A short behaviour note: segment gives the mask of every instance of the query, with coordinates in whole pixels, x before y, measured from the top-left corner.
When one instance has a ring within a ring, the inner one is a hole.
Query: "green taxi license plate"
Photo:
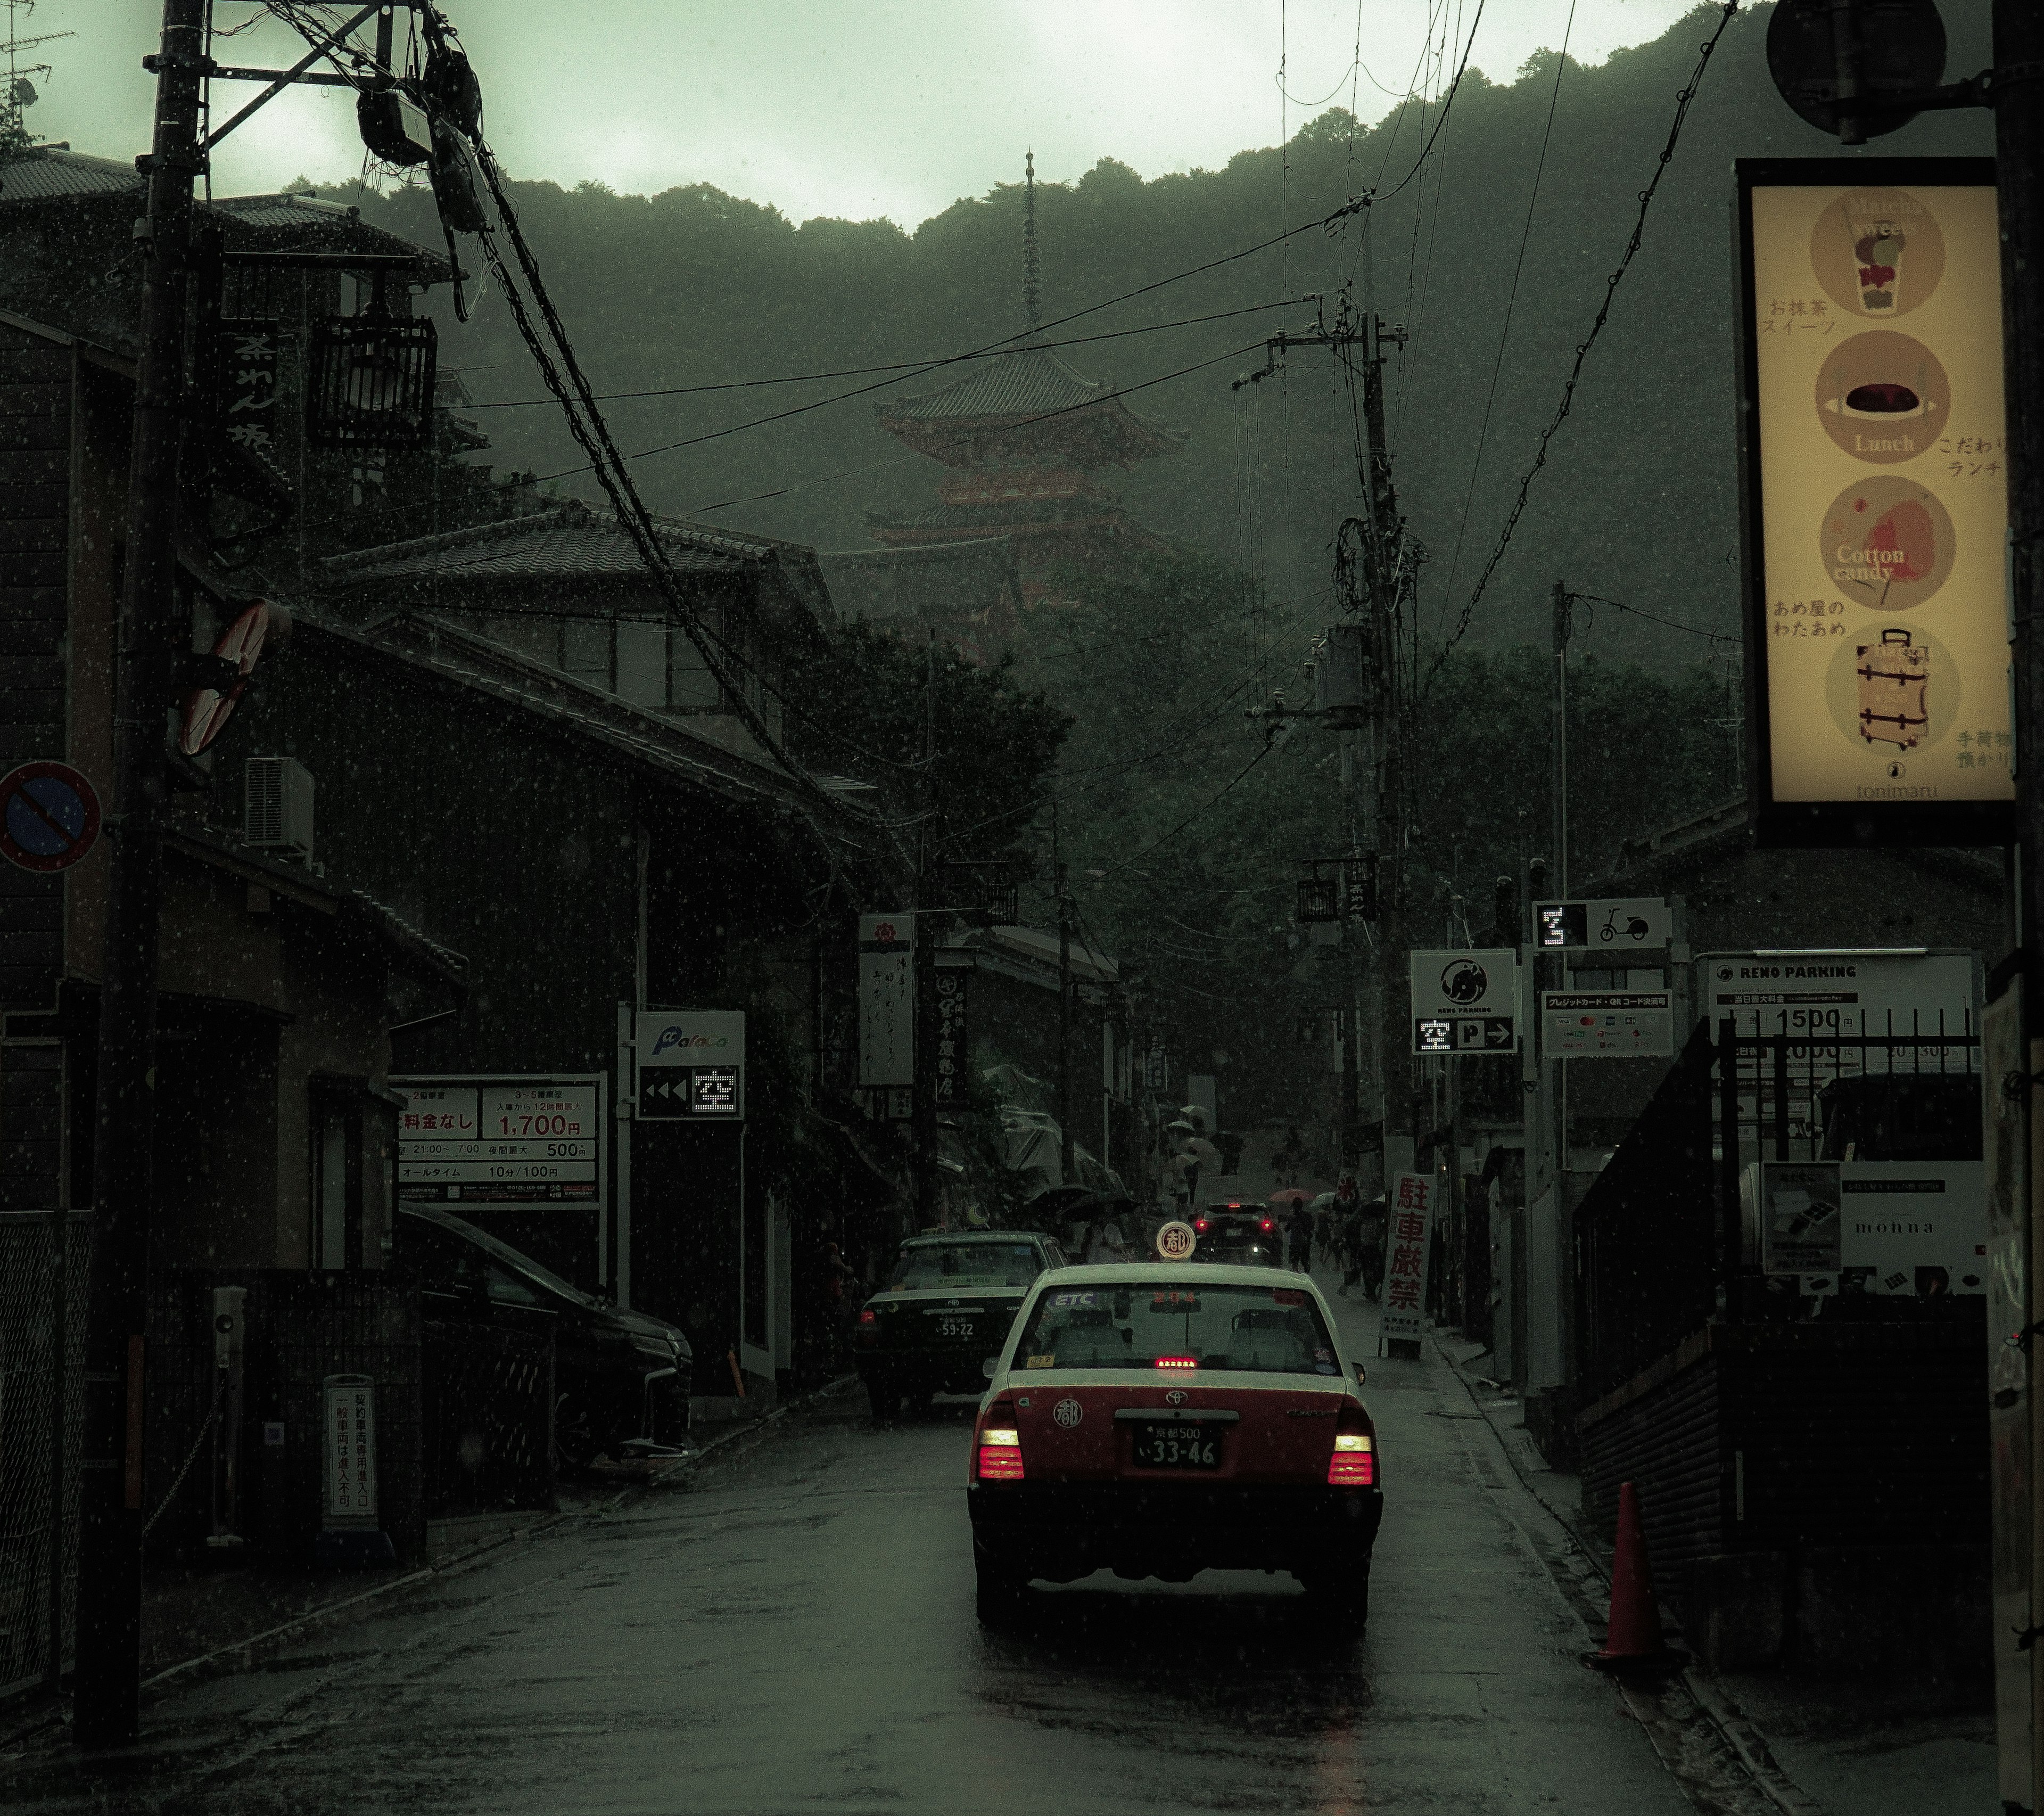
[[[1222,1434],[1217,1425],[1174,1423],[1139,1423],[1135,1425],[1133,1461],[1136,1466],[1144,1468],[1214,1469],[1220,1468]]]

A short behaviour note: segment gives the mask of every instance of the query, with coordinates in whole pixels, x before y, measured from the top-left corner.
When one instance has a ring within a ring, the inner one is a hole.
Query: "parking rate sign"
[[[1431,1218],[1436,1181],[1428,1175],[1400,1174],[1393,1176],[1387,1200],[1386,1244],[1381,1335],[1382,1341],[1400,1339],[1418,1341],[1424,1327],[1431,1240]]]

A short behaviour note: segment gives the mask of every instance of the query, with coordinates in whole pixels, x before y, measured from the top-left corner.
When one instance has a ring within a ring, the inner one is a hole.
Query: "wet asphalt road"
[[[928,1422],[874,1433],[850,1397],[785,1425],[747,1452],[608,1516],[519,1545],[279,1649],[257,1668],[156,1694],[133,1754],[91,1760],[50,1745],[0,1766],[0,1803],[17,1811],[613,1813],[997,1812],[1038,1816],[1213,1810],[1335,1813],[1559,1811],[1574,1816],[1672,1816],[1691,1808],[1608,1685],[1577,1663],[1584,1632],[1538,1553],[1554,1541],[1458,1379],[1431,1355],[1425,1363],[1369,1362],[1389,1489],[1368,1637],[1352,1646],[1319,1638],[1289,1578],[1210,1573],[1184,1587],[1096,1579],[1037,1594],[1032,1625],[996,1638],[976,1626],[962,1480],[970,1407],[943,1402]],[[1374,1356],[1374,1308],[1342,1307],[1353,1349]]]

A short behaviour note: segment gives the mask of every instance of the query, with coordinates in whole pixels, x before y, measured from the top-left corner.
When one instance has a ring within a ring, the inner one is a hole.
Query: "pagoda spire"
[[[1027,152],[1025,170],[1025,209],[1023,256],[1023,293],[1027,329],[1032,333],[1039,329],[1041,314],[1040,271],[1036,221],[1033,156],[1033,148]]]

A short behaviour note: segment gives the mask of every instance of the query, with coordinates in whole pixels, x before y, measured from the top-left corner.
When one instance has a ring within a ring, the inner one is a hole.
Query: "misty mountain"
[[[1116,334],[1064,352],[1083,373],[1141,389],[1130,405],[1186,433],[1187,445],[1121,478],[1138,518],[1263,580],[1304,626],[1324,613],[1330,535],[1356,496],[1349,405],[1327,356],[1295,350],[1277,375],[1238,391],[1228,382],[1262,365],[1263,335],[1312,323],[1312,302],[1182,328],[1161,325],[1319,292],[1328,303],[1347,285],[1408,334],[1387,369],[1400,505],[1431,554],[1421,596],[1434,636],[1457,616],[1493,545],[1619,257],[1716,9],[1704,6],[1659,40],[1585,67],[1543,54],[1504,83],[1483,73],[1481,35],[1447,119],[1412,103],[1368,130],[1330,110],[1283,147],[1243,151],[1224,169],[1144,179],[1109,159],[1070,183],[1039,183],[1046,318],[1053,340]],[[743,386],[607,406],[626,451],[694,443],[636,464],[647,502],[833,548],[866,545],[866,518],[928,502],[938,469],[897,445],[874,421],[878,402],[947,383],[962,369],[768,385],[764,379],[939,357],[994,344],[1022,329],[1020,183],[961,201],[910,233],[889,221],[790,221],[770,205],[697,185],[647,197],[518,181],[511,193],[585,364],[601,391]],[[1791,115],[1765,75],[1765,9],[1735,17],[1710,64],[1604,332],[1470,635],[1493,646],[1542,634],[1551,579],[1722,631],[1735,624],[1732,161],[1738,156],[1835,154],[1835,144]],[[471,323],[459,325],[440,292],[444,355],[483,406],[544,394],[512,326],[486,283]],[[498,464],[561,474],[563,491],[595,495],[555,407],[479,409]],[[1984,115],[1929,115],[1869,148],[1869,155],[1980,152],[1989,146]],[[1619,660],[1687,662],[1708,646],[1607,612],[1597,646]],[[1062,318],[1314,221],[1370,190],[1381,198],[1366,213],[1057,326]],[[360,196],[366,217],[437,244],[429,195],[421,188]],[[1952,10],[1952,71],[1985,61],[1979,23]],[[746,425],[838,396],[775,423]]]

